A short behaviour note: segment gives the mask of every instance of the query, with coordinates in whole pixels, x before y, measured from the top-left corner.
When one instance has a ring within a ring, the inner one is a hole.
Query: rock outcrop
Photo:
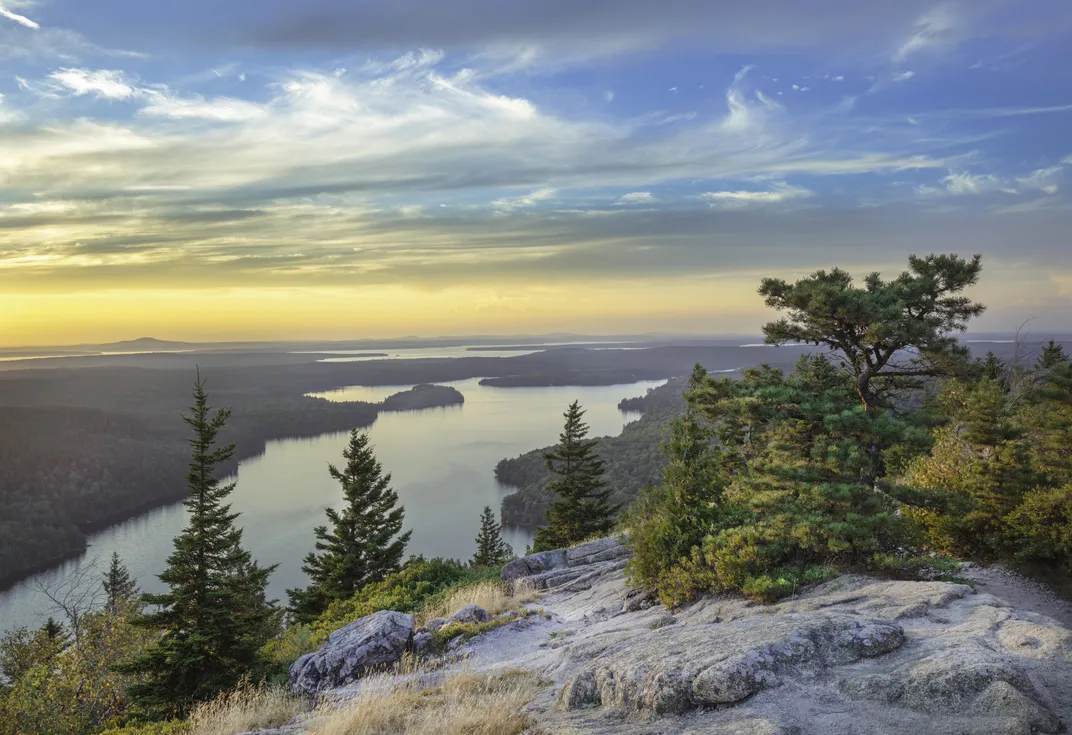
[[[352,682],[370,671],[383,669],[400,661],[410,644],[414,629],[413,615],[390,611],[382,611],[360,619],[334,632],[319,651],[302,656],[290,667],[290,677],[293,691],[314,696],[325,690],[337,688]]]
[[[609,573],[623,569],[630,554],[622,535],[597,540],[567,549],[543,552],[514,560],[505,566],[502,573],[502,581],[516,585],[520,580],[531,589],[542,590],[557,588],[578,590],[590,587],[593,581]]]
[[[773,605],[759,605],[744,599],[712,597],[669,611],[650,592],[628,589],[623,572],[629,552],[618,537],[514,560],[503,570],[504,583],[543,591],[534,607],[544,614],[520,615],[476,637],[457,636],[427,676],[448,676],[454,671],[484,672],[520,668],[536,672],[547,686],[528,707],[541,735],[692,733],[795,735],[995,735],[1065,732],[1072,724],[1072,630],[1037,611],[1018,610],[1014,602],[964,584],[875,580],[846,574]],[[469,605],[448,618],[433,620],[412,637],[412,617],[380,612],[338,631],[320,652],[299,660],[292,670],[296,689],[346,698],[364,684],[353,679],[366,669],[397,659],[406,648],[427,651],[434,631],[458,623],[487,622],[488,611]]]
[[[675,627],[639,637],[630,631],[571,646],[567,655],[582,662],[582,670],[568,678],[561,693],[561,705],[569,710],[601,705],[678,714],[698,708],[734,704],[790,678],[817,677],[838,666],[889,653],[903,645],[906,636],[899,625],[880,620],[860,619],[850,615],[817,613],[746,619],[727,624],[713,623]]]

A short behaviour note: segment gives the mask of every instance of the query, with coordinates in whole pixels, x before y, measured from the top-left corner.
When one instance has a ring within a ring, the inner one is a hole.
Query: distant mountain
[[[97,345],[93,346],[103,351],[143,351],[189,349],[195,347],[195,343],[162,340],[150,337],[144,337],[135,339]]]

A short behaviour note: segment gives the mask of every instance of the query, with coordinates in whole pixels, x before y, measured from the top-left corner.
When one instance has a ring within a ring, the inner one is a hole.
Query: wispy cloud
[[[27,28],[38,30],[40,29],[40,25],[36,22],[25,16],[9,10],[2,5],[0,5],[0,17],[6,18]]]
[[[264,107],[240,99],[221,97],[206,100],[201,96],[185,97],[178,96],[165,91],[151,90],[141,90],[148,101],[139,111],[143,115],[181,120],[196,119],[223,122],[240,122],[263,117],[268,114]]]
[[[114,70],[90,70],[78,68],[63,68],[51,73],[48,78],[54,83],[50,86],[54,90],[64,90],[76,96],[91,94],[104,99],[115,100],[129,99],[135,95],[135,87],[127,81],[123,72]]]
[[[814,196],[814,192],[805,188],[790,185],[784,182],[777,182],[770,190],[760,191],[751,191],[747,190],[704,192],[700,196],[713,206],[736,207],[742,207],[756,205],[767,205],[783,203],[792,200],[807,198]]]
[[[909,57],[926,50],[948,43],[953,39],[956,22],[953,6],[947,3],[934,8],[928,11],[917,20],[909,36],[899,47],[893,56],[894,61],[901,62]]]
[[[626,205],[646,204],[650,204],[656,201],[654,196],[649,192],[631,192],[623,195],[618,199],[618,203]]]
[[[526,195],[515,197],[505,197],[494,200],[491,204],[496,209],[505,212],[534,206],[539,202],[549,199],[555,194],[556,190],[550,187],[546,187],[534,191]]]

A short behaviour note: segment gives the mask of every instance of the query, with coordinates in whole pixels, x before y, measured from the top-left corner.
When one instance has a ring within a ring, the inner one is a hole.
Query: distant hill
[[[170,342],[166,340],[160,340],[152,336],[144,336],[134,340],[124,340],[120,342],[110,342],[106,344],[93,346],[105,352],[140,351],[147,351],[157,349],[189,349],[195,346],[193,342]]]

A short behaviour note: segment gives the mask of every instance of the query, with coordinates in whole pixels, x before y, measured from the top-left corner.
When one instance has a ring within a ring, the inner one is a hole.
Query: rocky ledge
[[[734,598],[707,598],[675,611],[666,610],[647,592],[627,589],[623,572],[629,551],[614,538],[518,559],[503,569],[504,584],[541,589],[540,615],[528,615],[460,643],[434,668],[438,677],[457,669],[482,672],[519,667],[537,672],[549,685],[529,706],[541,735],[576,733],[766,733],[770,735],[849,735],[872,733],[924,735],[1062,733],[1072,722],[1072,632],[1052,617],[1018,608],[1015,602],[962,583],[890,581],[845,575],[769,607]],[[291,676],[297,688],[310,691],[343,696],[361,686],[360,675],[373,664],[341,650],[376,653],[380,662],[385,639],[397,656],[414,647],[412,619],[397,613],[379,613],[344,628],[321,651],[297,662]],[[483,620],[485,612],[466,608],[458,614]]]

